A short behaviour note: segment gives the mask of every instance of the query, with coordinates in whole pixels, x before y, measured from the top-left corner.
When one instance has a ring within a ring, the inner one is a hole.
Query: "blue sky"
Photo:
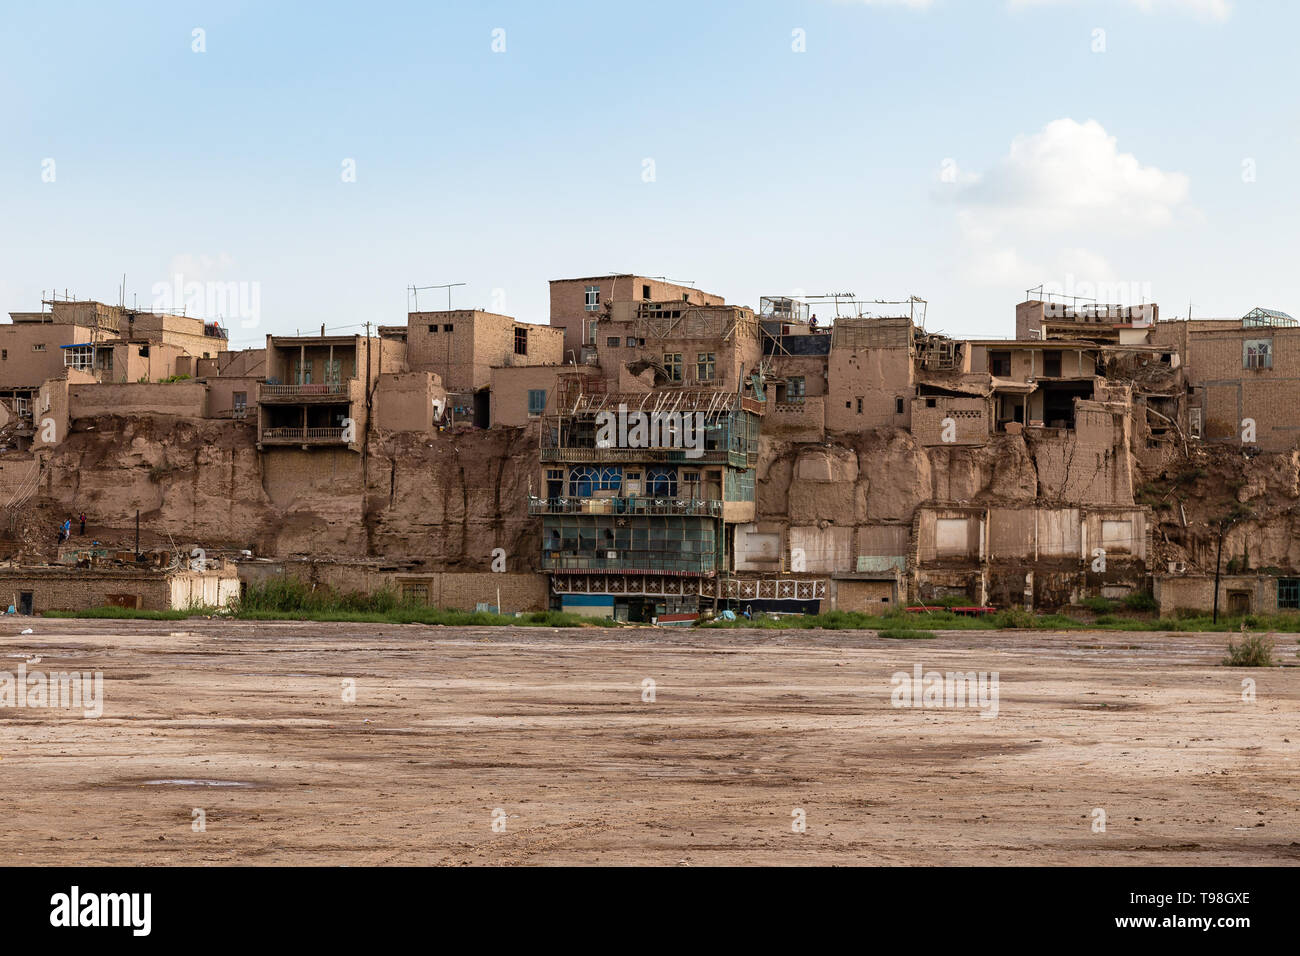
[[[1280,0],[741,0],[733,2],[215,3],[48,3],[6,6],[0,31],[0,312],[36,310],[43,288],[114,301],[124,272],[129,298],[148,305],[175,282],[238,283],[258,309],[226,317],[236,344],[256,344],[266,333],[404,322],[408,286],[460,282],[454,306],[498,308],[529,321],[547,320],[547,279],[625,271],[684,280],[756,308],[761,294],[850,290],[865,298],[928,298],[930,328],[963,335],[1011,335],[1014,305],[1031,286],[1161,304],[1163,315],[1239,315],[1258,304],[1300,314],[1300,275],[1291,263],[1291,234],[1300,217],[1300,123],[1294,49],[1300,6]]]

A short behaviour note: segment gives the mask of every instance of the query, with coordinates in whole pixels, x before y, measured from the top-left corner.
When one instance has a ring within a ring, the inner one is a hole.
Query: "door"
[[[25,615],[31,615],[33,612],[33,592],[29,591],[22,591],[19,597],[18,613]]]

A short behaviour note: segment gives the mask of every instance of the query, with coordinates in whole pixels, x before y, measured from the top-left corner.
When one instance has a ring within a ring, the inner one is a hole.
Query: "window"
[[[7,349],[2,349],[0,352],[0,360],[7,360]]]
[[[637,339],[633,337],[626,337],[626,347],[632,348],[637,346]]]
[[[44,343],[39,343],[37,344],[33,344],[32,349],[33,352],[43,352],[47,349]]]
[[[1192,438],[1202,439],[1202,408],[1188,408],[1189,422],[1189,430]]]
[[[324,369],[325,382],[329,384],[341,384],[342,380],[341,374],[342,360],[340,359],[327,360],[323,363]]]
[[[689,293],[683,293],[682,296],[682,300],[685,302],[689,302]]]
[[[1062,373],[1062,358],[1060,350],[1051,350],[1043,352],[1043,375],[1046,377],[1061,377]]]
[[[527,355],[527,348],[528,330],[523,328],[516,327],[514,330],[514,354],[521,355]]]
[[[895,414],[904,414],[904,399],[901,397],[896,397],[895,402]]]
[[[454,324],[449,323],[447,324],[443,324],[442,328],[444,333],[450,333],[454,331]]]
[[[138,348],[138,356],[147,358],[150,354],[149,346],[145,345]]]
[[[711,352],[697,353],[697,381],[703,382],[712,380],[715,375],[715,353]]]
[[[573,497],[591,497],[595,492],[606,491],[618,493],[622,486],[622,472],[619,466],[602,467],[598,466],[578,466],[571,469],[568,494]]]
[[[528,392],[528,414],[531,416],[540,416],[545,410],[547,393],[545,389],[530,389]]]
[[[600,294],[600,289],[597,284],[592,286],[587,286],[585,290],[585,311],[591,312],[599,310]]]
[[[299,359],[294,359],[294,384],[302,385],[311,384],[312,380],[312,364],[309,359],[305,362]]]
[[[597,320],[589,320],[586,324],[586,335],[585,344],[594,346],[597,341]]]
[[[1277,605],[1279,609],[1300,609],[1300,578],[1278,578],[1278,592]]]
[[[862,397],[856,397],[856,414],[862,414],[863,410],[863,401],[864,401]]]
[[[991,351],[989,354],[989,370],[991,375],[997,377],[1009,377],[1011,374],[1011,353],[1008,351]]]
[[[797,376],[788,378],[786,389],[786,401],[792,403],[800,403],[804,402],[806,395],[806,382],[804,376]]]
[[[677,479],[675,470],[666,468],[656,469],[647,469],[646,480],[646,495],[653,497],[675,497],[677,493]]]
[[[699,471],[683,471],[681,477],[682,485],[681,490],[682,496],[696,499],[702,498],[701,489],[701,476]]]
[[[401,598],[403,603],[425,605],[429,600],[429,586],[427,582],[402,582],[401,587]]]
[[[612,348],[616,348],[620,346],[621,338],[617,336],[612,336],[607,338],[607,347]]]
[[[643,289],[642,294],[643,299],[648,300],[651,298],[651,285],[643,285]]]
[[[682,353],[664,353],[664,367],[670,381],[682,381],[683,374],[682,361]]]
[[[1272,339],[1255,339],[1253,340],[1245,340],[1243,344],[1243,368],[1272,368]]]
[[[94,361],[94,346],[89,345],[79,346],[64,348],[64,366],[89,372],[93,367]]]
[[[438,333],[438,323],[429,323],[428,326],[428,333]]]
[[[232,392],[232,406],[236,417],[244,417],[247,406],[247,392]]]
[[[925,399],[925,408],[937,408],[937,399],[932,397]]]

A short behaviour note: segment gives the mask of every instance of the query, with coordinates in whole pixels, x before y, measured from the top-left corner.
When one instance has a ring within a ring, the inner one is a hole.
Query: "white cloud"
[[[1120,152],[1116,140],[1096,121],[1079,122],[1067,118],[1055,120],[1036,133],[1016,137],[1007,153],[985,172],[977,174],[964,171],[935,190],[937,196],[957,206],[956,221],[961,241],[964,273],[974,281],[992,285],[1033,284],[1045,277],[1059,277],[1061,282],[1115,283],[1119,280],[1108,260],[1089,246],[1168,226],[1194,213],[1189,202],[1190,181],[1186,175],[1141,164],[1133,154]]]
[[[1167,225],[1186,204],[1191,180],[1184,174],[1142,165],[1132,153],[1120,153],[1116,139],[1094,120],[1082,123],[1066,118],[1053,121],[1036,134],[1017,136],[1006,155],[972,182],[956,183],[952,199],[977,215],[988,229],[1014,224],[1047,231],[1084,227],[1152,228]]]

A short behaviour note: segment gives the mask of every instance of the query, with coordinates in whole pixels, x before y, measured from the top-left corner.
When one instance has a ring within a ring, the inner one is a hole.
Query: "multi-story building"
[[[603,378],[576,373],[562,376],[555,412],[546,417],[542,433],[540,485],[544,494],[530,499],[530,512],[542,518],[541,570],[549,573],[556,604],[564,609],[627,620],[693,620],[703,604],[712,606],[729,571],[735,524],[753,521],[755,510],[755,475],[762,401],[751,392],[703,388],[666,388],[624,395],[605,390]]]
[[[10,312],[11,323],[0,325],[0,398],[10,415],[26,421],[31,418],[33,402],[45,381],[64,376],[69,369],[90,374],[95,381],[107,384],[157,382],[174,377],[183,359],[209,358],[227,347],[227,331],[217,323],[187,316],[107,304],[97,301],[53,297],[42,301],[42,312]]]
[[[265,354],[266,380],[257,387],[257,438],[259,450],[281,445],[300,448],[341,447],[360,451],[369,420],[371,390],[381,373],[401,370],[400,343],[360,335],[322,336],[268,336]],[[387,369],[383,361],[386,350],[390,355]]]
[[[550,325],[563,330],[563,361],[568,364],[597,364],[598,325],[608,314],[611,307],[620,303],[681,303],[698,306],[726,304],[723,297],[664,279],[625,274],[615,274],[571,279],[551,280],[550,285]]]
[[[438,375],[449,396],[451,414],[459,421],[469,421],[483,428],[491,425],[491,387],[494,369],[557,366],[562,362],[563,331],[549,326],[519,321],[509,316],[477,310],[410,312],[404,333],[385,329],[381,334],[400,338],[405,342],[407,366],[414,371],[427,371]]]

